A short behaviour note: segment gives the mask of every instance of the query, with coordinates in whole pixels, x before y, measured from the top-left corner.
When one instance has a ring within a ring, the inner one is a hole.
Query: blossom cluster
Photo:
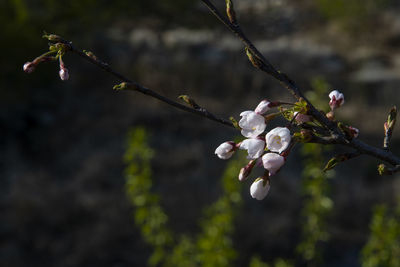
[[[264,175],[255,179],[250,188],[250,193],[252,197],[258,200],[264,199],[268,193],[270,188],[270,177],[276,174],[283,166],[294,142],[291,132],[291,124],[287,127],[275,127],[266,133],[267,123],[271,117],[267,113],[270,109],[281,105],[281,102],[271,102],[263,99],[253,111],[250,110],[244,111],[240,114],[241,118],[238,124],[242,135],[247,138],[238,143],[231,141],[224,142],[216,148],[215,153],[220,159],[229,159],[238,150],[246,150],[247,154],[248,164],[241,169],[238,176],[239,180],[243,181],[248,178],[254,167],[261,166],[264,168]],[[313,121],[313,118],[300,105],[286,110],[291,110],[291,123],[296,123],[299,125]],[[329,104],[331,111],[327,113],[327,117],[333,119],[335,110],[344,104],[344,95],[336,90],[334,90],[329,95],[330,100]],[[357,138],[359,131],[355,128],[347,125],[345,131],[349,134],[351,138]]]
[[[277,173],[284,164],[285,160],[284,152],[288,149],[291,142],[291,135],[290,130],[286,127],[277,127],[264,134],[267,124],[264,115],[273,107],[277,105],[266,100],[262,100],[254,111],[245,111],[240,114],[241,118],[238,124],[241,129],[241,134],[247,138],[238,143],[231,141],[224,142],[215,150],[215,154],[222,159],[228,159],[233,155],[235,151],[239,149],[247,151],[247,159],[250,160],[248,164],[240,170],[239,179],[241,181],[245,180],[249,175],[255,166],[262,166],[265,170],[264,176],[257,178],[251,186],[250,191],[252,197],[261,200],[267,195],[270,187],[270,182],[269,177]]]

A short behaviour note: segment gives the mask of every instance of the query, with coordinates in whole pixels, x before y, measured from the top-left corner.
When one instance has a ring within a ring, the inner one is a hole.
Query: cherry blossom
[[[240,121],[239,122],[239,126],[242,128],[241,133],[244,136],[248,138],[254,138],[263,133],[266,127],[265,118],[262,116],[253,111],[245,111],[240,114],[241,118],[242,117]]]
[[[248,151],[248,155],[247,158],[250,159],[256,159],[260,157],[264,151],[265,147],[265,143],[264,140],[257,138],[253,138],[251,139],[246,139],[240,144],[239,148]]]
[[[286,149],[289,145],[291,140],[291,137],[289,129],[285,127],[276,127],[267,134],[266,137],[267,148],[271,151],[280,153]]]
[[[275,174],[284,164],[285,163],[285,159],[284,157],[279,155],[280,154],[272,153],[266,153],[262,158],[262,162],[265,169],[269,171],[269,175],[271,176]]]

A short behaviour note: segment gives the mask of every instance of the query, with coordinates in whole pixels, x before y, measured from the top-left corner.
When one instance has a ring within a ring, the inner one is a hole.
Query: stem
[[[309,107],[309,114],[317,120],[321,126],[320,130],[324,130],[330,133],[330,136],[320,137],[316,137],[311,142],[323,144],[338,144],[350,147],[355,149],[360,153],[369,155],[387,162],[395,166],[400,165],[400,158],[389,151],[369,145],[357,139],[347,139],[338,126],[336,122],[330,121],[325,115],[315,108],[307,98],[303,94],[297,85],[285,74],[276,70],[272,64],[263,56],[245,35],[237,23],[233,24],[221,15],[212,3],[208,0],[201,0],[220,21],[244,43],[247,50],[251,52],[253,56],[257,57],[257,68],[273,77],[279,81],[281,85],[285,88],[298,100],[304,99]],[[228,126],[234,127],[232,122],[216,116],[200,106],[192,107],[188,107],[166,97],[161,95],[154,91],[128,78],[114,70],[106,63],[101,61],[91,54],[78,49],[70,42],[58,37],[54,40],[49,39],[49,41],[60,43],[67,46],[66,52],[69,51],[79,55],[86,60],[111,74],[121,81],[126,83],[126,89],[137,91],[143,94],[148,95],[176,108],[188,112],[195,114]],[[280,103],[284,104],[293,105],[292,103]]]
[[[231,127],[235,127],[234,126],[231,121],[218,117],[211,113],[205,109],[200,107],[196,108],[189,107],[181,104],[160,94],[128,78],[114,70],[106,63],[96,58],[98,57],[91,56],[79,49],[72,45],[72,43],[61,38],[56,40],[68,46],[68,51],[72,52],[80,56],[91,63],[101,68],[116,77],[121,81],[127,83],[127,89],[136,91],[146,95],[148,95],[174,107],[206,118],[220,123]]]
[[[348,140],[346,137],[338,127],[337,123],[329,120],[325,115],[315,108],[312,104],[303,94],[297,85],[285,74],[276,70],[270,62],[264,57],[247,37],[241,29],[238,23],[233,24],[223,16],[209,0],[201,0],[217,18],[219,20],[233,33],[243,42],[245,46],[251,53],[257,57],[257,62],[261,64],[256,67],[278,80],[282,86],[288,90],[297,100],[304,99],[309,107],[309,114],[315,118],[323,127],[330,131],[332,137],[327,140],[324,138],[317,140],[321,143],[330,144],[340,144],[351,147],[362,153],[367,154],[387,162],[395,166],[400,164],[400,158],[388,151],[371,146],[357,139]]]

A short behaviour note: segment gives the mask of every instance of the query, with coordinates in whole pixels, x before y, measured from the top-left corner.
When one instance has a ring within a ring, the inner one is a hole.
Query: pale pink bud
[[[298,112],[294,112],[295,119],[297,123],[302,124],[300,123],[310,122],[312,119],[312,117],[308,115],[303,114]]]
[[[241,169],[238,176],[239,181],[243,181],[247,179],[256,163],[256,160],[251,160],[245,167],[241,168]]]
[[[236,145],[234,142],[230,141],[223,143],[216,148],[215,153],[220,159],[229,159],[234,153],[236,149]]]
[[[258,105],[254,111],[256,113],[261,115],[267,112],[271,107],[271,102],[270,102],[267,100],[262,100]]]
[[[256,159],[260,157],[264,151],[265,147],[265,141],[257,138],[253,138],[251,139],[246,139],[242,141],[239,147],[241,149],[246,150],[248,151],[248,155],[247,158],[250,159]]]
[[[330,100],[329,104],[332,110],[333,110],[343,105],[345,101],[344,100],[344,95],[338,91],[337,90],[333,90],[329,95]]]
[[[250,193],[252,197],[258,200],[260,200],[264,199],[267,195],[270,189],[270,185],[268,180],[266,179],[261,178],[257,178],[252,184],[250,188]]]
[[[348,126],[349,134],[350,134],[352,138],[357,138],[359,134],[359,129],[356,128],[351,126]]]
[[[35,69],[35,65],[36,66],[33,62],[26,62],[23,66],[23,68],[24,72],[28,73],[32,73]]]
[[[59,77],[60,75],[61,80],[65,81],[69,79],[69,73],[67,68],[63,67],[64,68],[61,68],[59,72]]]
[[[275,174],[284,164],[285,162],[285,158],[275,153],[266,153],[262,158],[262,162],[265,169],[269,171],[269,175],[271,176]]]
[[[267,134],[266,137],[267,148],[271,151],[280,153],[286,149],[289,145],[291,140],[291,137],[289,129],[285,127],[276,127]]]
[[[244,136],[248,138],[254,138],[263,133],[266,127],[265,118],[262,116],[253,111],[245,111],[240,114],[241,118],[242,117],[240,121],[239,122],[239,126],[242,128],[241,133]]]

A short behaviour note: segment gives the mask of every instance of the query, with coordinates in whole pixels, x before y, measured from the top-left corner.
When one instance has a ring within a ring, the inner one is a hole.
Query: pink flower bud
[[[247,179],[256,163],[256,160],[251,160],[245,167],[241,168],[240,172],[238,177],[239,181],[243,181]]]
[[[35,65],[36,66],[33,62],[26,62],[23,66],[23,68],[24,72],[28,73],[32,73],[35,69]]]
[[[356,128],[351,126],[348,126],[349,134],[350,134],[352,138],[357,138],[359,134],[359,129]]]
[[[267,100],[262,100],[258,105],[254,111],[256,113],[261,115],[267,112],[271,107],[271,103]]]
[[[344,103],[344,95],[338,91],[337,90],[333,90],[335,91],[330,92],[329,96],[330,100],[329,104],[332,110],[333,110],[343,105]]]
[[[236,145],[234,142],[230,141],[222,143],[220,146],[219,146],[216,148],[215,153],[220,159],[229,159],[234,153],[236,149]]]
[[[285,158],[278,154],[274,153],[266,153],[262,158],[263,165],[265,169],[269,171],[269,175],[271,176],[275,174],[284,164],[285,162]]]
[[[298,112],[294,112],[295,119],[299,124],[307,122],[310,122],[312,119],[312,117],[308,115],[303,114]]]
[[[68,69],[64,67],[65,68],[61,68],[59,72],[59,77],[60,75],[61,80],[65,81],[69,79],[69,74]]]

